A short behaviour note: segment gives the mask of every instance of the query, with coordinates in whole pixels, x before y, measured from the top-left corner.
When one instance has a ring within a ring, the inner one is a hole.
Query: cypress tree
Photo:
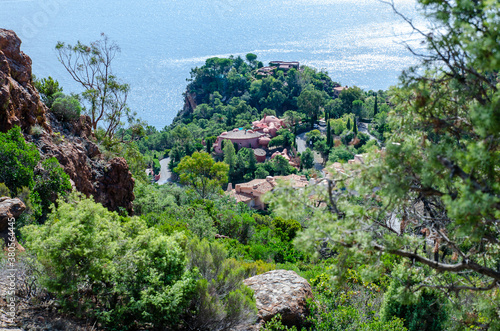
[[[333,144],[332,145],[332,140],[331,127],[330,120],[328,120],[327,125],[327,145],[330,149],[331,148]]]
[[[375,116],[376,114],[377,116],[378,110],[377,95],[378,94],[375,94],[375,98],[374,109],[374,118]]]
[[[349,116],[347,123],[347,129],[350,130],[351,130],[351,123],[350,118]]]
[[[356,136],[358,133],[358,129],[357,124],[355,119],[353,122],[353,131]]]

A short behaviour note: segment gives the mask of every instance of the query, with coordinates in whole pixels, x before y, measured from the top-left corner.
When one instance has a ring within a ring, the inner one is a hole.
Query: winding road
[[[168,166],[170,159],[171,158],[167,157],[159,161],[161,166],[160,174],[160,178],[157,183],[160,185],[166,184],[166,183],[171,181],[171,177],[172,175],[170,170]]]

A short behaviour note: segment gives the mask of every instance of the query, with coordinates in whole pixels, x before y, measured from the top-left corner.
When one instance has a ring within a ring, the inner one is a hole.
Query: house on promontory
[[[341,92],[348,89],[348,86],[338,86],[333,88],[334,92],[337,97],[339,96]]]
[[[285,61],[271,61],[268,66],[260,68],[257,70],[256,75],[258,78],[263,78],[267,76],[271,76],[274,75],[277,70],[281,70],[282,71],[286,74],[291,68],[298,70],[300,69],[300,63],[296,61],[287,62]]]

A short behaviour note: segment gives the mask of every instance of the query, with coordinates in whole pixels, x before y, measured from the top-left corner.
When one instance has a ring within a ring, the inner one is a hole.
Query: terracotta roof
[[[229,190],[229,195],[234,198],[236,199],[237,203],[242,202],[247,202],[251,200],[252,200],[253,196],[251,194],[243,193],[244,192],[237,193],[234,189],[230,191]]]
[[[307,180],[305,176],[301,176],[294,174],[290,174],[292,175],[284,176],[276,176],[273,178],[280,180],[291,183],[292,187],[297,188],[308,186],[309,182]]]
[[[252,188],[252,191],[254,194],[257,193],[260,195],[270,191],[276,186],[276,182],[273,180],[268,181],[267,179],[255,179],[251,181],[246,183],[238,184],[236,185],[241,185],[241,187],[246,188]]]

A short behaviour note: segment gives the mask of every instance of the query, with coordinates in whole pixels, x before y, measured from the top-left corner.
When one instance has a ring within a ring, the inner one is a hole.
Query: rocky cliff
[[[40,125],[50,132],[45,116],[47,109],[40,99],[38,93],[32,84],[31,67],[32,63],[30,58],[22,52],[20,50],[21,41],[13,31],[0,29],[0,131],[5,132],[14,126],[17,125],[23,128],[28,128],[36,124]]]
[[[93,195],[96,201],[100,202],[110,210],[117,210],[124,209],[129,213],[133,213],[133,195],[134,181],[124,158],[116,158],[106,161],[102,156],[91,130],[90,119],[86,116],[81,116],[77,121],[61,123],[52,115],[47,107],[41,102],[40,97],[32,82],[31,59],[20,50],[21,41],[13,31],[0,29],[0,131],[5,132],[16,125],[20,126],[27,140],[35,144],[38,148],[43,158],[56,157],[72,180],[74,188],[88,196]],[[34,136],[30,134],[30,130],[35,124],[43,127],[43,134]]]

